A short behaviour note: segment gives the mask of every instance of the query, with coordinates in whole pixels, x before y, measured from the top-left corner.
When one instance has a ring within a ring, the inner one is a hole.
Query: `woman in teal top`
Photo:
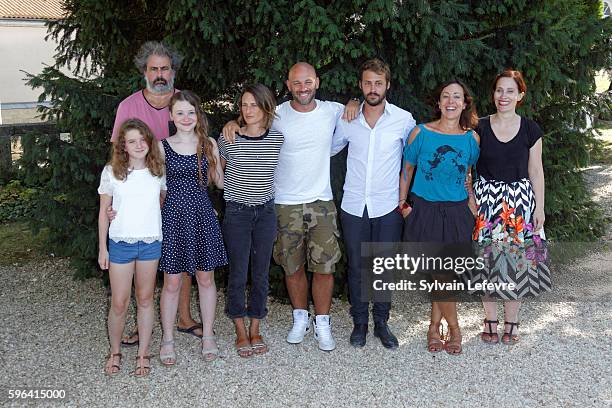
[[[470,243],[474,224],[474,217],[468,206],[468,194],[465,187],[465,179],[472,165],[477,162],[479,154],[479,136],[472,130],[478,121],[472,98],[466,86],[458,80],[452,80],[438,87],[435,96],[434,121],[419,125],[412,130],[404,150],[404,160],[400,182],[400,201],[399,206],[405,219],[404,241],[417,242]],[[459,354],[461,350],[461,333],[459,329],[455,299],[446,299],[448,291],[433,291],[431,321],[428,333],[428,350],[433,353],[444,349],[451,354]],[[449,332],[449,339],[444,344],[440,335],[440,326],[442,318],[446,319]],[[449,283],[448,276],[432,270],[434,280],[441,283]],[[415,168],[414,181],[410,196],[411,206],[407,201],[410,184]],[[445,257],[451,255],[442,250],[435,255]],[[451,277],[458,281],[457,277],[452,270]]]

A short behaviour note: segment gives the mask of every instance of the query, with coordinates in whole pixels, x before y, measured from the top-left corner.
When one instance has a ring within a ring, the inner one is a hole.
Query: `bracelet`
[[[407,200],[403,200],[403,203],[399,205],[398,205],[397,209],[396,209],[399,214],[402,215],[402,211],[406,209],[411,208],[411,206],[405,201]]]

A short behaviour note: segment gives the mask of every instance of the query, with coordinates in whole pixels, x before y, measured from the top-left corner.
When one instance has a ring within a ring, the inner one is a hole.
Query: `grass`
[[[18,265],[30,262],[46,256],[44,243],[45,230],[36,235],[30,230],[26,222],[7,222],[0,224],[0,266],[11,265]]]

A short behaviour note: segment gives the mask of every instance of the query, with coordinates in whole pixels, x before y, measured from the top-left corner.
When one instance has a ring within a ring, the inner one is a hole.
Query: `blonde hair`
[[[211,176],[216,170],[217,161],[213,153],[214,149],[213,143],[208,136],[208,122],[204,113],[201,107],[201,102],[198,96],[194,93],[188,90],[184,90],[174,94],[170,101],[169,106],[171,113],[175,104],[180,101],[184,101],[195,107],[197,122],[194,131],[198,139],[197,152],[198,177],[200,186],[205,186],[202,170],[202,151],[208,163],[207,176],[208,185],[213,181]]]
[[[113,143],[111,151],[111,159],[110,164],[112,168],[113,174],[118,180],[125,180],[129,174],[129,156],[125,149],[125,139],[126,133],[130,130],[138,130],[144,137],[149,149],[145,159],[145,165],[154,176],[161,177],[164,173],[165,167],[158,145],[149,127],[142,121],[138,119],[127,119],[120,127],[117,138]]]

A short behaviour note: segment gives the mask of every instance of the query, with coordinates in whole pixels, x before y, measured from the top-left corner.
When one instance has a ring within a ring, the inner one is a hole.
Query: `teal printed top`
[[[453,135],[436,132],[427,128],[422,124],[418,125],[420,130],[412,143],[406,145],[404,149],[404,161],[416,167],[416,172],[412,192],[420,197],[430,201],[450,201],[455,202],[467,199],[468,195],[464,185],[468,167],[476,164],[479,156],[479,146],[473,135],[473,131],[471,130],[462,135]]]

